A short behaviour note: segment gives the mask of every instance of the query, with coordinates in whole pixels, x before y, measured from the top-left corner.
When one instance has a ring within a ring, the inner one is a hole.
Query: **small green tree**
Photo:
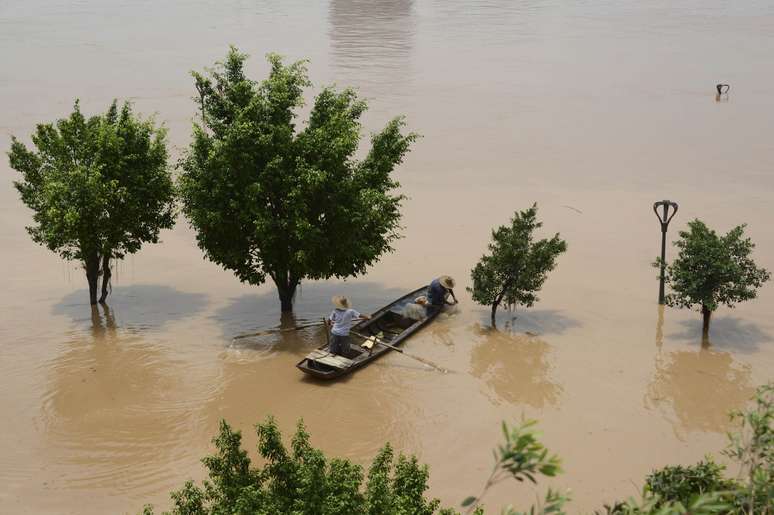
[[[14,183],[24,203],[34,211],[34,225],[26,228],[35,242],[45,246],[65,259],[82,261],[87,276],[91,304],[97,304],[99,275],[103,276],[100,303],[108,296],[111,273],[110,261],[138,251],[145,242],[157,243],[160,229],[172,227],[174,223],[173,200],[173,184],[167,164],[166,131],[155,126],[152,120],[143,120],[136,116],[127,102],[119,111],[115,100],[105,114],[84,118],[76,101],[72,115],[53,124],[40,124],[31,138],[36,150],[30,150],[14,137],[9,155],[11,167],[22,173],[23,179]]]
[[[371,149],[362,161],[354,159],[361,137],[360,117],[367,107],[350,88],[339,92],[328,86],[315,98],[307,126],[298,132],[295,125],[296,111],[303,103],[303,89],[310,85],[303,61],[286,66],[278,55],[268,55],[271,70],[267,79],[258,84],[244,75],[245,56],[232,47],[224,61],[206,75],[194,74],[203,123],[195,125],[190,150],[183,161],[180,182],[184,211],[197,233],[197,241],[207,258],[234,272],[241,281],[258,286],[269,277],[275,282],[283,311],[291,311],[295,289],[303,279],[341,278],[361,274],[391,247],[398,234],[402,196],[391,192],[399,185],[390,174],[402,160],[416,134],[402,134],[403,120],[397,117],[371,139]]]
[[[684,308],[699,307],[703,317],[703,331],[706,337],[709,330],[711,315],[721,304],[733,308],[736,303],[756,298],[757,291],[770,277],[770,273],[762,268],[758,268],[750,256],[755,246],[744,234],[745,225],[737,226],[723,236],[708,228],[703,221],[696,219],[688,224],[690,230],[679,232],[680,239],[673,243],[680,250],[677,257],[666,269],[665,279],[672,291],[665,299],[668,306]],[[654,264],[660,267],[660,260]]]
[[[541,289],[549,272],[555,268],[557,257],[567,249],[567,243],[560,238],[558,233],[551,238],[534,241],[533,231],[542,227],[542,223],[537,221],[537,203],[528,209],[514,214],[509,226],[502,226],[492,231],[492,241],[488,246],[490,253],[482,257],[471,273],[473,287],[467,290],[472,293],[473,300],[485,306],[491,306],[491,319],[494,326],[496,312],[500,304],[504,301],[509,305],[523,305],[530,308],[538,299],[536,293]]]

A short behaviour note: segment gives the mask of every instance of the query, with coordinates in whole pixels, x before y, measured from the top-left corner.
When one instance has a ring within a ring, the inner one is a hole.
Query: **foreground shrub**
[[[753,407],[746,411],[735,411],[730,416],[740,424],[740,431],[729,434],[730,442],[724,454],[739,464],[742,486],[737,493],[736,508],[738,513],[774,514],[774,381],[758,388]]]
[[[342,459],[328,460],[320,450],[313,448],[303,423],[299,422],[289,450],[283,444],[281,434],[272,417],[257,426],[259,453],[266,463],[262,468],[253,468],[246,451],[241,448],[241,432],[233,430],[225,421],[221,422],[219,434],[213,441],[217,453],[202,459],[210,474],[201,487],[189,480],[181,490],[172,493],[173,507],[171,515],[215,515],[236,513],[267,514],[287,513],[317,515],[351,514],[356,515],[402,514],[431,515],[437,512],[440,502],[436,499],[427,499],[424,495],[428,487],[428,468],[424,465],[420,465],[415,457],[407,457],[400,453],[396,460],[389,444],[384,446],[371,465],[363,488],[364,475],[362,467]],[[154,512],[148,505],[143,512],[148,515]]]
[[[725,467],[714,462],[711,458],[707,456],[706,460],[690,466],[668,466],[653,472],[646,477],[645,489],[658,496],[660,500],[658,504],[662,505],[666,502],[679,502],[687,506],[696,496],[709,492],[729,492],[737,490],[739,486],[736,482],[725,478],[723,474]]]
[[[203,459],[210,476],[200,487],[189,480],[181,490],[172,493],[173,515],[277,514],[312,515],[460,515],[453,509],[439,509],[439,500],[426,498],[429,474],[427,466],[419,464],[416,458],[400,454],[396,459],[389,443],[378,453],[365,476],[362,467],[347,460],[326,458],[321,451],[312,447],[303,423],[299,423],[288,450],[275,423],[271,417],[257,427],[259,452],[266,464],[261,468],[252,468],[250,459],[241,447],[241,434],[223,421],[215,439],[216,453]],[[619,515],[733,515],[774,515],[774,430],[774,382],[757,389],[754,407],[731,415],[741,422],[740,432],[729,435],[730,444],[725,454],[740,464],[741,474],[738,481],[724,477],[724,468],[708,458],[692,466],[669,466],[649,474],[641,498],[608,505],[596,514]],[[495,464],[479,495],[466,497],[461,504],[466,514],[484,515],[482,499],[493,485],[507,479],[536,484],[539,476],[553,477],[562,471],[559,457],[550,453],[540,441],[534,420],[513,426],[503,423],[504,442],[494,452]],[[564,515],[569,493],[548,489],[540,503],[523,512],[508,507],[500,512],[505,515]],[[144,515],[153,515],[153,508],[147,505]]]
[[[416,457],[399,454],[396,459],[390,445],[386,444],[373,460],[365,476],[362,467],[344,459],[327,459],[320,450],[313,448],[303,423],[299,422],[290,449],[286,449],[274,419],[269,417],[265,423],[257,425],[259,455],[266,461],[262,468],[253,468],[246,451],[241,448],[241,435],[222,420],[218,436],[213,441],[217,451],[202,460],[210,475],[201,486],[189,481],[179,490],[172,493],[173,508],[170,515],[281,514],[316,515],[352,514],[357,515],[459,515],[453,508],[440,509],[440,500],[426,497],[429,475],[427,466],[419,464]],[[526,421],[516,427],[503,423],[504,442],[495,451],[495,462],[492,473],[478,496],[466,498],[462,505],[466,512],[483,515],[482,498],[491,486],[507,478],[536,483],[538,475],[553,476],[560,471],[559,458],[549,453],[539,440],[534,421]],[[532,506],[527,514],[561,513],[568,496],[549,489],[541,506]],[[153,507],[145,506],[144,515],[153,515]],[[517,515],[521,513],[509,507],[503,513]]]
[[[774,515],[774,411],[774,383],[769,383],[758,388],[751,409],[731,413],[731,418],[739,423],[739,431],[729,433],[729,446],[722,452],[739,466],[740,472],[738,481],[724,476],[725,467],[717,464],[710,458],[690,466],[668,466],[653,472],[647,477],[642,500],[638,501],[631,500],[608,505],[596,514],[619,515],[656,514],[660,515],[714,513],[733,515]]]

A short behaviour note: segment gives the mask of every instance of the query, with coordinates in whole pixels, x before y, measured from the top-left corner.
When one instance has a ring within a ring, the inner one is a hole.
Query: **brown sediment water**
[[[175,156],[186,146],[195,111],[190,70],[212,65],[232,43],[251,54],[250,73],[259,78],[267,72],[261,55],[274,50],[292,59],[309,58],[313,82],[356,86],[372,107],[363,120],[369,132],[399,113],[422,136],[397,174],[406,196],[403,240],[364,277],[342,282],[305,283],[299,293],[294,321],[281,318],[273,287],[250,287],[203,259],[185,222],[119,265],[108,307],[89,308],[82,269],[31,243],[23,227],[32,218],[11,186],[16,174],[0,160],[0,388],[0,511],[19,513],[136,512],[147,502],[166,507],[168,491],[204,474],[200,462],[222,417],[244,432],[247,445],[254,450],[253,424],[272,413],[286,432],[303,416],[316,446],[365,465],[385,441],[431,465],[431,493],[452,506],[479,489],[489,471],[502,420],[539,418],[546,445],[563,456],[566,473],[546,484],[573,489],[572,511],[589,511],[606,502],[636,494],[646,472],[669,463],[689,463],[724,447],[728,410],[742,408],[756,386],[774,376],[774,287],[767,285],[755,301],[715,313],[709,342],[702,342],[699,314],[656,307],[656,271],[649,266],[659,252],[660,234],[651,203],[668,197],[681,205],[670,229],[670,240],[695,216],[722,231],[746,221],[760,265],[774,270],[774,186],[773,5],[769,2],[590,2],[352,0],[233,2],[24,2],[13,0],[0,4],[0,141],[7,150],[12,133],[27,141],[36,124],[66,115],[77,97],[86,113],[105,109],[114,97],[131,99],[139,112],[153,113],[168,126]],[[325,338],[319,327],[234,341],[236,334],[318,320],[328,312],[330,295],[347,294],[361,310],[371,311],[443,272],[456,277],[461,305],[408,341],[407,350],[457,372],[442,375],[396,353],[330,386],[306,380],[293,364]],[[471,268],[485,249],[490,229],[537,201],[546,236],[559,231],[570,246],[532,309],[500,314],[498,331],[489,327],[488,312],[464,294]],[[535,494],[527,485],[504,483],[490,494],[488,506],[532,503]],[[716,102],[715,83],[731,83],[730,94]]]

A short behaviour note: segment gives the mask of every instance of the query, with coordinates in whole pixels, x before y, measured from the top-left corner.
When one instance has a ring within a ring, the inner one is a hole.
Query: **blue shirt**
[[[441,285],[438,279],[434,279],[430,284],[427,295],[429,303],[434,306],[440,306],[444,305],[448,290]]]
[[[328,318],[333,322],[332,334],[339,336],[348,336],[352,325],[353,325],[353,319],[359,318],[362,315],[354,309],[349,309],[345,310],[336,308]]]

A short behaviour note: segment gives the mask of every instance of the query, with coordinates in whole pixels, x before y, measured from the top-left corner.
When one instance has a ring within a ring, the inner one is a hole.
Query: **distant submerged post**
[[[671,220],[675,215],[678,209],[678,204],[669,200],[664,200],[653,203],[653,209],[660,223],[662,236],[661,247],[660,277],[659,294],[659,305],[665,305],[665,271],[666,263],[665,259],[666,235],[668,226]],[[662,207],[662,214],[659,214],[659,207]],[[673,210],[669,215],[670,206]]]

